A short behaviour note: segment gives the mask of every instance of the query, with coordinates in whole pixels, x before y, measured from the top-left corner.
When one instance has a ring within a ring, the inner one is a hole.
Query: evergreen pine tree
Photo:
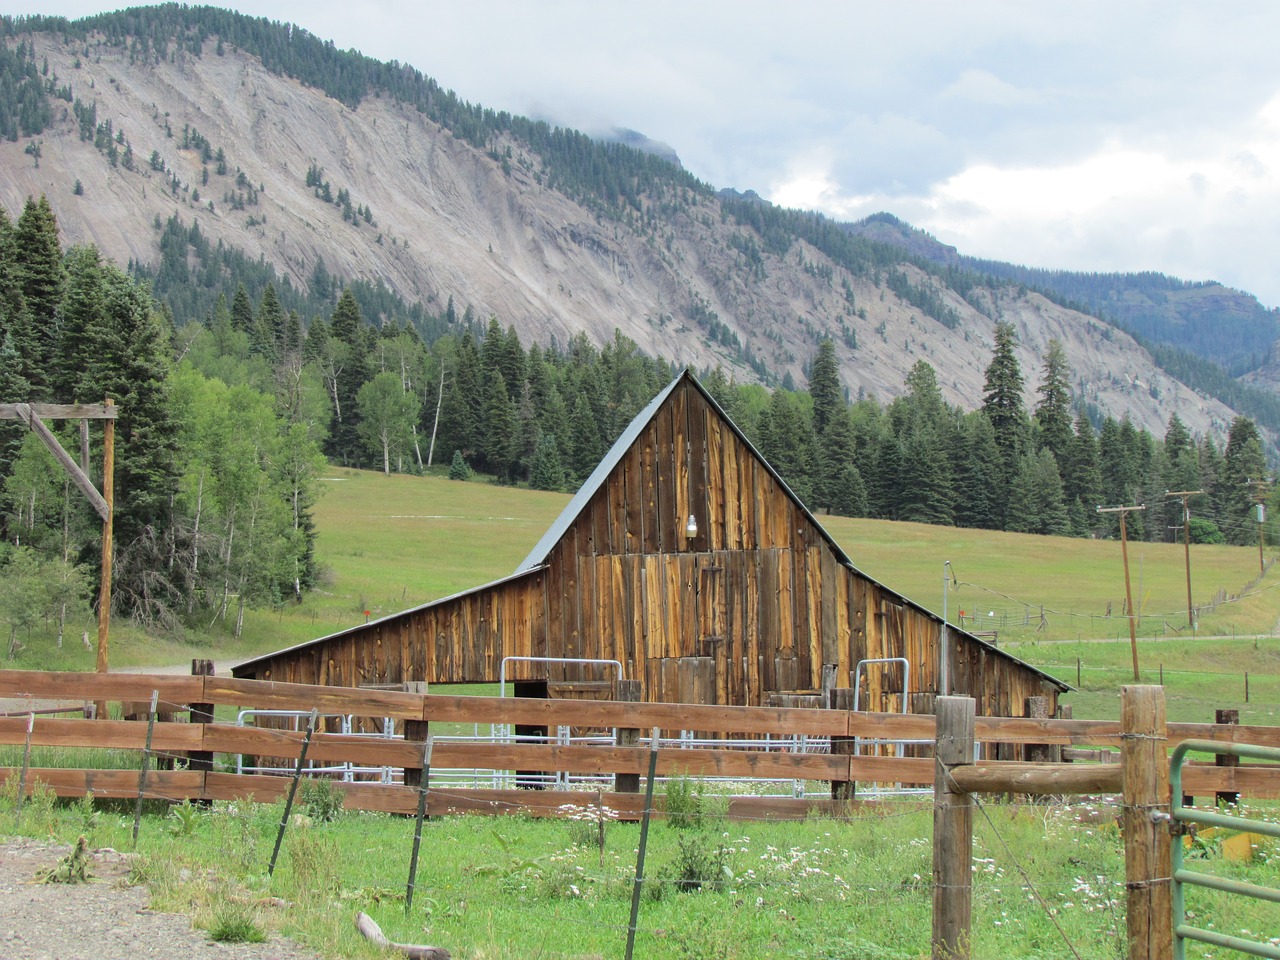
[[[300,356],[305,338],[303,331],[300,317],[297,310],[291,310],[286,319],[283,337],[281,344],[281,357]]]
[[[56,344],[56,361],[51,367],[49,379],[55,395],[65,399],[80,395],[80,380],[90,365],[95,347],[88,334],[105,311],[102,261],[96,247],[76,247],[67,253],[65,291],[61,311],[60,334]]]
[[[1063,487],[1056,460],[1046,447],[1035,454],[1025,454],[1021,461],[1018,474],[1010,488],[1008,514],[1006,529],[1011,531],[1058,536],[1068,535],[1070,522],[1064,500]]]
[[[809,391],[813,404],[812,424],[814,434],[822,441],[828,425],[844,409],[844,405],[834,344],[830,338],[823,338],[819,344],[809,378]]]
[[[837,488],[831,500],[831,510],[839,515],[853,517],[868,516],[867,492],[862,476],[857,467],[851,462],[845,464],[837,481]]]
[[[243,283],[238,286],[233,298],[231,309],[231,323],[233,328],[251,338],[254,332],[255,318],[253,308],[247,292]]]
[[[982,411],[991,422],[1000,454],[1002,475],[1007,484],[1016,473],[1026,431],[1026,426],[1022,395],[1023,379],[1015,353],[1015,334],[1011,323],[996,323],[993,357],[986,370]]]
[[[30,317],[22,291],[16,253],[16,231],[6,211],[0,205],[0,338],[7,337],[19,363],[12,372],[25,379],[23,353],[30,353],[31,324]],[[24,394],[22,399],[31,399]]]
[[[530,485],[531,489],[557,491],[563,489],[565,482],[564,470],[555,437],[545,433],[538,438],[530,473]]]
[[[570,420],[572,451],[570,465],[576,482],[580,484],[593,472],[603,455],[602,442],[597,426],[598,422],[593,413],[585,392],[580,390],[575,401]]]
[[[901,489],[898,519],[905,521],[949,525],[954,522],[954,493],[950,471],[950,461],[934,427],[929,422],[917,421],[907,432],[902,444]]]
[[[329,338],[342,345],[343,363],[340,370],[336,371],[334,390],[337,400],[326,452],[335,460],[348,465],[357,465],[363,462],[364,447],[360,439],[359,428],[360,416],[356,399],[361,387],[370,379],[367,344],[364,334],[360,308],[350,289],[345,289],[338,299],[329,323]]]
[[[460,450],[455,450],[448,473],[448,478],[451,480],[465,481],[470,479],[472,472]]]
[[[955,517],[957,526],[986,529],[1000,529],[1003,521],[1003,513],[1007,490],[1001,470],[1001,461],[993,427],[986,416],[979,411],[966,415],[962,421],[959,445],[964,454],[957,459],[955,487]]]
[[[1255,489],[1251,482],[1266,482],[1269,478],[1259,433],[1252,420],[1243,416],[1233,418],[1229,431],[1218,488],[1218,504],[1220,515],[1220,524],[1229,543],[1245,545],[1255,542],[1257,538],[1257,528],[1253,513]]]
[[[1005,526],[1006,531],[1021,533],[1037,533],[1040,524],[1033,473],[1034,467],[1034,457],[1025,454],[1020,460],[1019,469],[1010,484]]]
[[[1048,449],[1060,466],[1065,462],[1073,434],[1070,410],[1069,368],[1065,351],[1059,339],[1051,339],[1044,360],[1043,377],[1039,390],[1040,401],[1036,408],[1035,416],[1039,431],[1041,445]]]
[[[23,376],[31,385],[32,399],[52,400],[49,373],[54,366],[58,324],[58,312],[63,295],[64,271],[56,219],[46,197],[42,195],[38,201],[28,198],[17,224],[14,236],[14,258],[15,272],[24,300],[28,325],[28,340],[15,344],[24,357]]]
[[[264,291],[253,323],[250,338],[252,352],[261,355],[273,364],[279,359],[284,338],[284,330],[286,321],[284,311],[280,303],[273,284],[268,283]]]
[[[1086,415],[1081,411],[1076,416],[1073,435],[1062,471],[1064,493],[1072,535],[1082,537],[1087,536],[1100,525],[1095,507],[1102,505],[1103,496],[1098,439]]]
[[[817,476],[815,480],[813,497],[815,508],[827,508],[833,512],[853,515],[838,509],[837,503],[848,503],[850,495],[845,488],[849,480],[847,468],[852,466],[856,452],[856,439],[853,426],[846,409],[841,407],[827,424],[824,437],[818,444]],[[861,495],[861,509],[865,511],[865,488]]]
[[[787,391],[778,388],[771,396],[768,408],[761,416],[761,441],[760,452],[795,494],[805,503],[812,503],[816,444],[810,418],[804,414],[798,401]]]
[[[3,402],[21,402],[30,396],[30,386],[22,375],[22,360],[14,346],[12,334],[6,330],[0,337],[0,398],[4,398]],[[25,437],[30,431],[18,421],[0,421],[0,477],[8,476],[14,462],[17,458]]]
[[[113,520],[117,559],[113,576],[117,601],[124,610],[146,622],[170,623],[172,597],[178,589],[167,581],[169,568],[165,536],[172,522],[170,513],[177,485],[176,449],[178,428],[170,398],[168,344],[148,294],[112,264],[102,264],[104,312],[86,332],[90,359],[73,400],[77,402],[101,402],[104,397],[115,399],[120,411],[115,428],[115,510]]]
[[[903,461],[903,452],[901,443],[891,431],[886,430],[876,439],[872,461],[874,465],[874,475],[867,483],[869,515],[877,518],[891,520],[899,519],[903,492],[901,481]]]
[[[484,440],[482,449],[487,469],[503,480],[510,479],[514,471],[518,441],[517,426],[517,411],[508,394],[505,382],[499,368],[493,368],[485,371],[486,404],[484,409],[483,436]]]

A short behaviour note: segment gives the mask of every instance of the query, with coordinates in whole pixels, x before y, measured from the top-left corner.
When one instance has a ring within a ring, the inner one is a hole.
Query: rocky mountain
[[[191,271],[191,283],[216,284],[194,257],[160,245],[172,218],[210,242],[272,267],[281,281],[305,291],[320,270],[341,281],[366,280],[439,314],[448,300],[515,326],[525,340],[563,343],[579,332],[602,344],[618,329],[649,353],[704,369],[720,364],[740,378],[802,382],[820,338],[833,337],[848,390],[888,398],[902,393],[905,374],[918,359],[930,361],[949,400],[970,408],[980,404],[996,321],[1012,322],[1031,406],[1043,355],[1050,338],[1062,341],[1074,371],[1073,391],[1081,401],[1160,434],[1175,410],[1192,431],[1222,437],[1236,410],[1161,368],[1149,350],[1114,324],[1066,306],[1052,290],[980,269],[881,218],[854,230],[809,214],[778,210],[753,195],[715,192],[661,156],[458,103],[408,66],[377,64],[291,28],[217,11],[168,5],[78,22],[32,20],[7,23],[6,50],[38,66],[50,109],[39,132],[0,144],[0,203],[14,216],[29,195],[48,195],[67,243],[92,243],[119,262]],[[364,81],[340,89],[299,66],[299,50]],[[617,135],[650,151],[670,149],[625,131]]]

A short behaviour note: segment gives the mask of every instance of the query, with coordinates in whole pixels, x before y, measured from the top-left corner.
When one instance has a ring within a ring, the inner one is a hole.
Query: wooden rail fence
[[[552,743],[435,743],[432,769],[540,770],[613,777],[621,787],[602,795],[623,817],[640,815],[639,779],[648,770],[648,748],[634,746],[638,730],[714,730],[737,736],[832,738],[830,752],[782,752],[746,738],[727,747],[662,748],[658,754],[658,775],[830,782],[834,799],[734,798],[730,816],[804,816],[813,811],[844,812],[858,782],[933,786],[936,766],[933,758],[862,755],[850,746],[861,740],[934,742],[938,729],[934,716],[866,713],[843,709],[750,707],[473,697],[289,684],[218,677],[0,671],[0,699],[146,702],[156,693],[159,712],[176,718],[153,725],[152,752],[189,758],[187,769],[155,770],[147,777],[147,795],[173,800],[222,800],[248,796],[274,802],[288,788],[286,777],[218,772],[212,756],[245,755],[297,760],[303,733],[210,721],[214,706],[300,711],[378,719],[391,718],[415,736],[404,741],[375,735],[315,734],[308,756],[316,761],[404,769],[406,785],[359,782],[340,784],[347,807],[410,814],[416,810],[423,741],[434,723],[593,728],[615,731],[609,745],[560,745]],[[1121,723],[1058,719],[977,717],[973,736],[988,752],[1036,758],[1066,749],[1116,750],[1123,744]],[[28,715],[0,717],[0,745],[88,748],[145,749],[148,725],[134,721],[36,716],[28,736]],[[1121,786],[1121,764],[988,760],[967,767],[968,789],[978,789],[984,777],[1012,792],[1031,792],[1028,783],[1056,782],[1061,793],[1118,793]],[[580,791],[431,788],[428,813],[518,811],[551,816],[563,804],[582,800]],[[1226,791],[1259,798],[1280,798],[1280,778],[1274,766],[1248,764],[1231,767],[1189,764],[1182,779],[1187,793],[1207,797]],[[39,768],[29,774],[64,796],[134,797],[137,790],[137,769]],[[1186,738],[1280,746],[1280,727],[1227,724],[1168,723],[1168,750]],[[18,771],[0,768],[0,783]],[[848,702],[837,690],[833,702]]]

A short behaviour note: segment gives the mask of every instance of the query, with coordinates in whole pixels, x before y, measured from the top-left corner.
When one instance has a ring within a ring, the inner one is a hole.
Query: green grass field
[[[404,900],[414,825],[410,818],[352,813],[324,823],[325,798],[303,790],[273,878],[265,873],[282,813],[281,804],[217,803],[210,810],[155,807],[143,822],[131,879],[150,885],[153,909],[188,913],[212,936],[253,928],[285,932],[328,957],[367,958],[386,956],[358,937],[351,922],[357,909],[371,914],[394,941],[445,946],[460,960],[623,960],[639,834],[637,823],[600,823],[591,816],[592,793],[581,796],[580,819],[537,820],[520,816],[437,818],[425,824],[413,907],[406,913]],[[916,960],[928,956],[932,907],[930,813],[927,804],[909,800],[877,803],[853,819],[723,821],[709,803],[695,822],[655,821],[650,832],[634,956],[645,960],[752,960],[779,955],[802,960]],[[1095,802],[1066,806],[983,803],[975,818],[973,944],[974,957],[1115,959],[1124,956],[1125,871],[1115,803]],[[29,801],[18,825],[11,793],[0,793],[0,833],[55,838],[67,848],[82,834],[93,847],[131,848],[129,804],[52,804],[46,792]],[[1210,891],[1190,891],[1187,903],[1201,921],[1222,930],[1280,942],[1272,905]],[[1210,848],[1196,849],[1188,867],[1264,886],[1280,883],[1280,847],[1266,840],[1250,863],[1225,860]],[[1188,956],[1208,958],[1221,952],[1192,944]],[[1274,805],[1252,813],[1274,817]]]

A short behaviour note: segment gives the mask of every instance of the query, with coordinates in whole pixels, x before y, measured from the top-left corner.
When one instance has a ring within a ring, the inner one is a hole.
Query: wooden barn
[[[740,705],[804,702],[830,688],[860,686],[859,705],[863,710],[929,712],[940,685],[940,640],[947,636],[951,693],[973,695],[981,715],[1022,715],[1028,697],[1046,697],[1051,716],[1066,685],[953,625],[944,632],[940,618],[860,572],[696,379],[685,371],[640,412],[513,576],[240,664],[235,677],[348,686],[396,684],[514,681],[519,695],[609,697],[617,678],[642,681],[642,700]]]

